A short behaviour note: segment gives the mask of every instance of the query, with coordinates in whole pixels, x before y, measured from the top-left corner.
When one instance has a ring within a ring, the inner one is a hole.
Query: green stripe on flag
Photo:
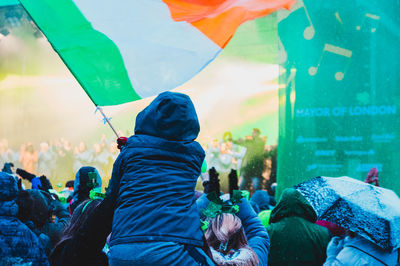
[[[121,55],[119,50],[112,40],[100,32],[96,31],[86,19],[77,7],[72,0],[20,0],[21,3],[47,38],[55,50],[60,56],[69,69],[94,103],[99,106],[120,104],[136,100],[141,99],[133,89]]]

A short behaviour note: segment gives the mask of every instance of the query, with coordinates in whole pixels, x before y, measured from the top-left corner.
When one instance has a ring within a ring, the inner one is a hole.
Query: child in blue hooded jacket
[[[155,99],[136,117],[135,134],[128,139],[115,163],[107,194],[118,193],[114,214],[110,244],[109,261],[110,265],[209,265],[213,264],[201,248],[203,244],[203,235],[200,226],[200,220],[195,201],[195,187],[205,155],[201,146],[196,141],[200,128],[196,112],[192,102],[188,96],[180,93],[164,92]]]

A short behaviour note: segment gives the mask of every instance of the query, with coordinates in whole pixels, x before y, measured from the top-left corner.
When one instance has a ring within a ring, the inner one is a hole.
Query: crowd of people
[[[265,189],[271,193],[271,185],[276,182],[276,175],[277,145],[266,145],[266,136],[262,136],[261,132],[258,128],[254,128],[251,135],[244,138],[233,139],[231,132],[225,132],[221,140],[215,139],[203,147],[206,154],[205,159],[206,165],[210,168],[214,167],[218,172],[225,176],[233,169],[237,170],[239,175],[239,188],[248,190],[252,193],[256,190]]]
[[[60,201],[58,192],[53,189],[52,180],[44,175],[36,176],[30,168],[14,168],[11,161],[6,162],[0,175],[0,265],[260,265],[397,265],[400,261],[399,250],[386,250],[345,228],[335,230],[318,220],[315,210],[299,191],[293,188],[286,188],[277,204],[274,195],[276,184],[272,185],[269,191],[257,189],[253,192],[241,189],[237,169],[231,169],[229,176],[229,190],[226,194],[221,191],[218,172],[213,166],[202,169],[206,154],[200,144],[195,141],[200,129],[195,109],[189,97],[179,93],[166,92],[160,94],[136,117],[135,136],[118,139],[119,154],[113,163],[112,175],[105,194],[99,192],[102,185],[102,172],[94,165],[87,163],[78,167],[73,183],[66,184],[69,195],[65,203]],[[259,134],[256,130],[251,143],[240,143],[250,149],[258,140]],[[377,173],[372,173],[365,181],[377,184]],[[196,191],[195,187],[200,176],[204,191]],[[22,178],[29,180],[33,188],[27,189],[21,182]],[[258,156],[265,157],[265,146],[260,143]],[[253,167],[248,169],[251,183],[255,175]]]
[[[106,136],[102,134],[100,141],[93,144],[91,149],[84,141],[79,142],[76,146],[73,146],[71,141],[61,138],[55,141],[43,142],[36,147],[32,142],[28,142],[21,145],[19,150],[15,150],[10,147],[7,139],[0,139],[0,164],[2,165],[7,162],[12,162],[15,166],[32,173],[54,177],[58,180],[68,180],[73,179],[73,177],[80,167],[87,165],[91,165],[96,167],[103,177],[111,177],[112,165],[118,155],[117,143],[106,138]]]
[[[102,177],[107,181],[111,176],[112,166],[118,154],[117,142],[109,139],[103,134],[100,140],[88,148],[88,144],[84,141],[80,141],[75,147],[71,142],[62,137],[56,141],[42,142],[36,146],[31,142],[23,143],[18,151],[9,147],[8,140],[4,138],[0,140],[0,166],[7,162],[12,162],[16,168],[20,168],[37,175],[45,175],[50,177],[58,183],[67,180],[71,180],[82,166],[89,165],[96,167]],[[209,168],[214,167],[218,172],[227,174],[232,169],[236,169],[244,177],[240,180],[241,188],[251,190],[265,188],[269,185],[263,184],[270,177],[263,174],[267,168],[267,162],[271,159],[269,155],[270,151],[275,146],[266,146],[266,136],[261,136],[260,129],[254,128],[251,136],[234,140],[230,132],[226,132],[221,140],[215,139],[211,142],[202,146],[205,152],[205,162]]]

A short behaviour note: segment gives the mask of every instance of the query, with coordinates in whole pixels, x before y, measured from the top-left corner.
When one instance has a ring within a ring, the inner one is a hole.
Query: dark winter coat
[[[3,172],[0,172],[0,265],[19,265],[23,264],[32,265],[48,265],[48,261],[44,251],[40,244],[38,237],[24,224],[19,220],[17,219],[18,207],[16,201],[18,193],[17,183],[13,176]]]
[[[120,184],[113,224],[110,245],[148,241],[168,241],[199,246],[203,246],[200,219],[195,202],[195,187],[197,179],[200,173],[205,154],[200,144],[194,141],[200,130],[196,113],[193,104],[188,96],[179,93],[163,92],[151,104],[137,115],[135,129],[135,135],[129,138],[114,165],[109,191],[115,190],[116,185]]]
[[[40,190],[32,189],[24,191],[24,194],[28,194],[27,197],[22,197],[19,202],[20,206],[20,210],[24,209],[24,215],[20,215],[20,219],[27,224],[34,233],[39,236],[43,234],[49,237],[49,249],[47,253],[51,251],[51,250],[60,240],[64,230],[68,223],[71,217],[67,209],[57,200],[53,199],[49,193]],[[52,221],[52,215],[55,215],[55,221]]]
[[[329,233],[327,229],[316,224],[315,223],[317,219],[315,211],[303,196],[295,189],[289,188],[284,190],[279,203],[272,212],[270,218],[270,224],[267,228],[271,241],[271,247],[269,255],[269,265],[277,265],[281,266],[290,265],[322,265],[326,257],[326,247],[330,240]]]
[[[50,256],[50,265],[55,265],[60,266],[65,265],[67,266],[76,265],[95,266],[108,265],[108,260],[106,255],[102,251],[105,245],[106,239],[111,232],[113,213],[113,208],[114,200],[109,197],[107,197],[95,208],[79,230],[75,237],[64,240],[57,245]]]
[[[70,220],[71,217],[68,211],[59,201],[55,200],[54,200],[52,204],[52,214],[56,217],[54,222],[50,222],[46,223],[43,227],[39,228],[38,227],[39,232],[49,236],[51,246],[54,247],[59,241],[65,228],[68,224]]]

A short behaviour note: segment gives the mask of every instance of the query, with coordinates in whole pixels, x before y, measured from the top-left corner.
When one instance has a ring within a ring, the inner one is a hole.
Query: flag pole
[[[117,132],[111,123],[109,118],[105,115],[102,108],[100,108],[102,107],[97,105],[96,107],[96,111],[99,110],[103,117],[103,120],[108,123],[108,124],[111,128],[113,132],[114,132],[118,139],[119,137],[119,136]]]

